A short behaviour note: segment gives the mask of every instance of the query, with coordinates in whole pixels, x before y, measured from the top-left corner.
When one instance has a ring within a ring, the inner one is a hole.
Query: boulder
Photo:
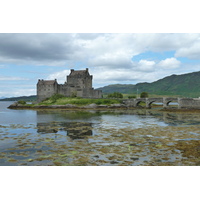
[[[97,106],[94,102],[93,104],[90,104],[86,106],[83,107],[85,108],[97,108]]]

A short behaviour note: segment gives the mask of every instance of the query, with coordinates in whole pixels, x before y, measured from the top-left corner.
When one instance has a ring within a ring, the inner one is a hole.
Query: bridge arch
[[[151,108],[153,103],[162,103],[163,106],[163,98],[148,98],[146,101],[146,106],[147,108]]]
[[[138,104],[143,103],[145,104],[144,107],[146,106],[146,102],[141,100],[142,101],[139,101],[136,103],[136,107],[140,107],[141,105]]]
[[[146,105],[146,99],[144,98],[138,98],[140,99],[136,99],[135,104],[136,107],[139,107],[139,104],[143,102],[145,104],[144,108]]]
[[[178,98],[163,98],[163,106],[164,108],[168,108],[170,105],[168,104],[172,103],[175,103],[175,106],[178,107],[179,107],[179,103]]]
[[[149,103],[148,101],[147,107],[150,108],[151,108],[153,103],[161,103],[162,107],[163,106],[163,102],[157,101],[159,102],[155,101],[150,101]]]
[[[166,104],[167,107],[173,106],[174,107],[179,107],[179,103],[176,101],[168,101]]]

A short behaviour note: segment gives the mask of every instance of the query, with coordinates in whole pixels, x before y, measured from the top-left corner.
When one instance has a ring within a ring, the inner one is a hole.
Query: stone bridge
[[[132,107],[138,107],[141,102],[144,102],[146,104],[146,108],[151,108],[151,104],[154,103],[161,103],[163,104],[163,108],[168,108],[170,103],[170,102],[177,103],[178,107],[179,108],[200,109],[200,98],[179,98],[166,97],[162,98],[140,98],[124,100],[124,102],[127,106]]]

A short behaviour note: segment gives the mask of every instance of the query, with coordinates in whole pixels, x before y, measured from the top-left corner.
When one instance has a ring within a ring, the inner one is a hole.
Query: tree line
[[[123,98],[123,94],[119,92],[114,92],[109,94],[108,93],[107,98]],[[143,92],[140,94],[140,98],[148,98],[149,94],[147,92]],[[136,95],[132,95],[128,96],[129,99],[136,98],[137,98]]]

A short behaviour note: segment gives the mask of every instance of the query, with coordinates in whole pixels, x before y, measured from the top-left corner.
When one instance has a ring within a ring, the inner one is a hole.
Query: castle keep
[[[92,75],[89,74],[88,68],[85,69],[87,70],[77,70],[71,69],[71,73],[66,78],[66,82],[63,84],[58,84],[56,79],[54,80],[40,80],[39,78],[37,85],[37,101],[39,102],[55,94],[61,94],[67,97],[73,97],[94,98],[102,98],[102,91],[100,90],[94,90],[94,88],[92,88]]]

